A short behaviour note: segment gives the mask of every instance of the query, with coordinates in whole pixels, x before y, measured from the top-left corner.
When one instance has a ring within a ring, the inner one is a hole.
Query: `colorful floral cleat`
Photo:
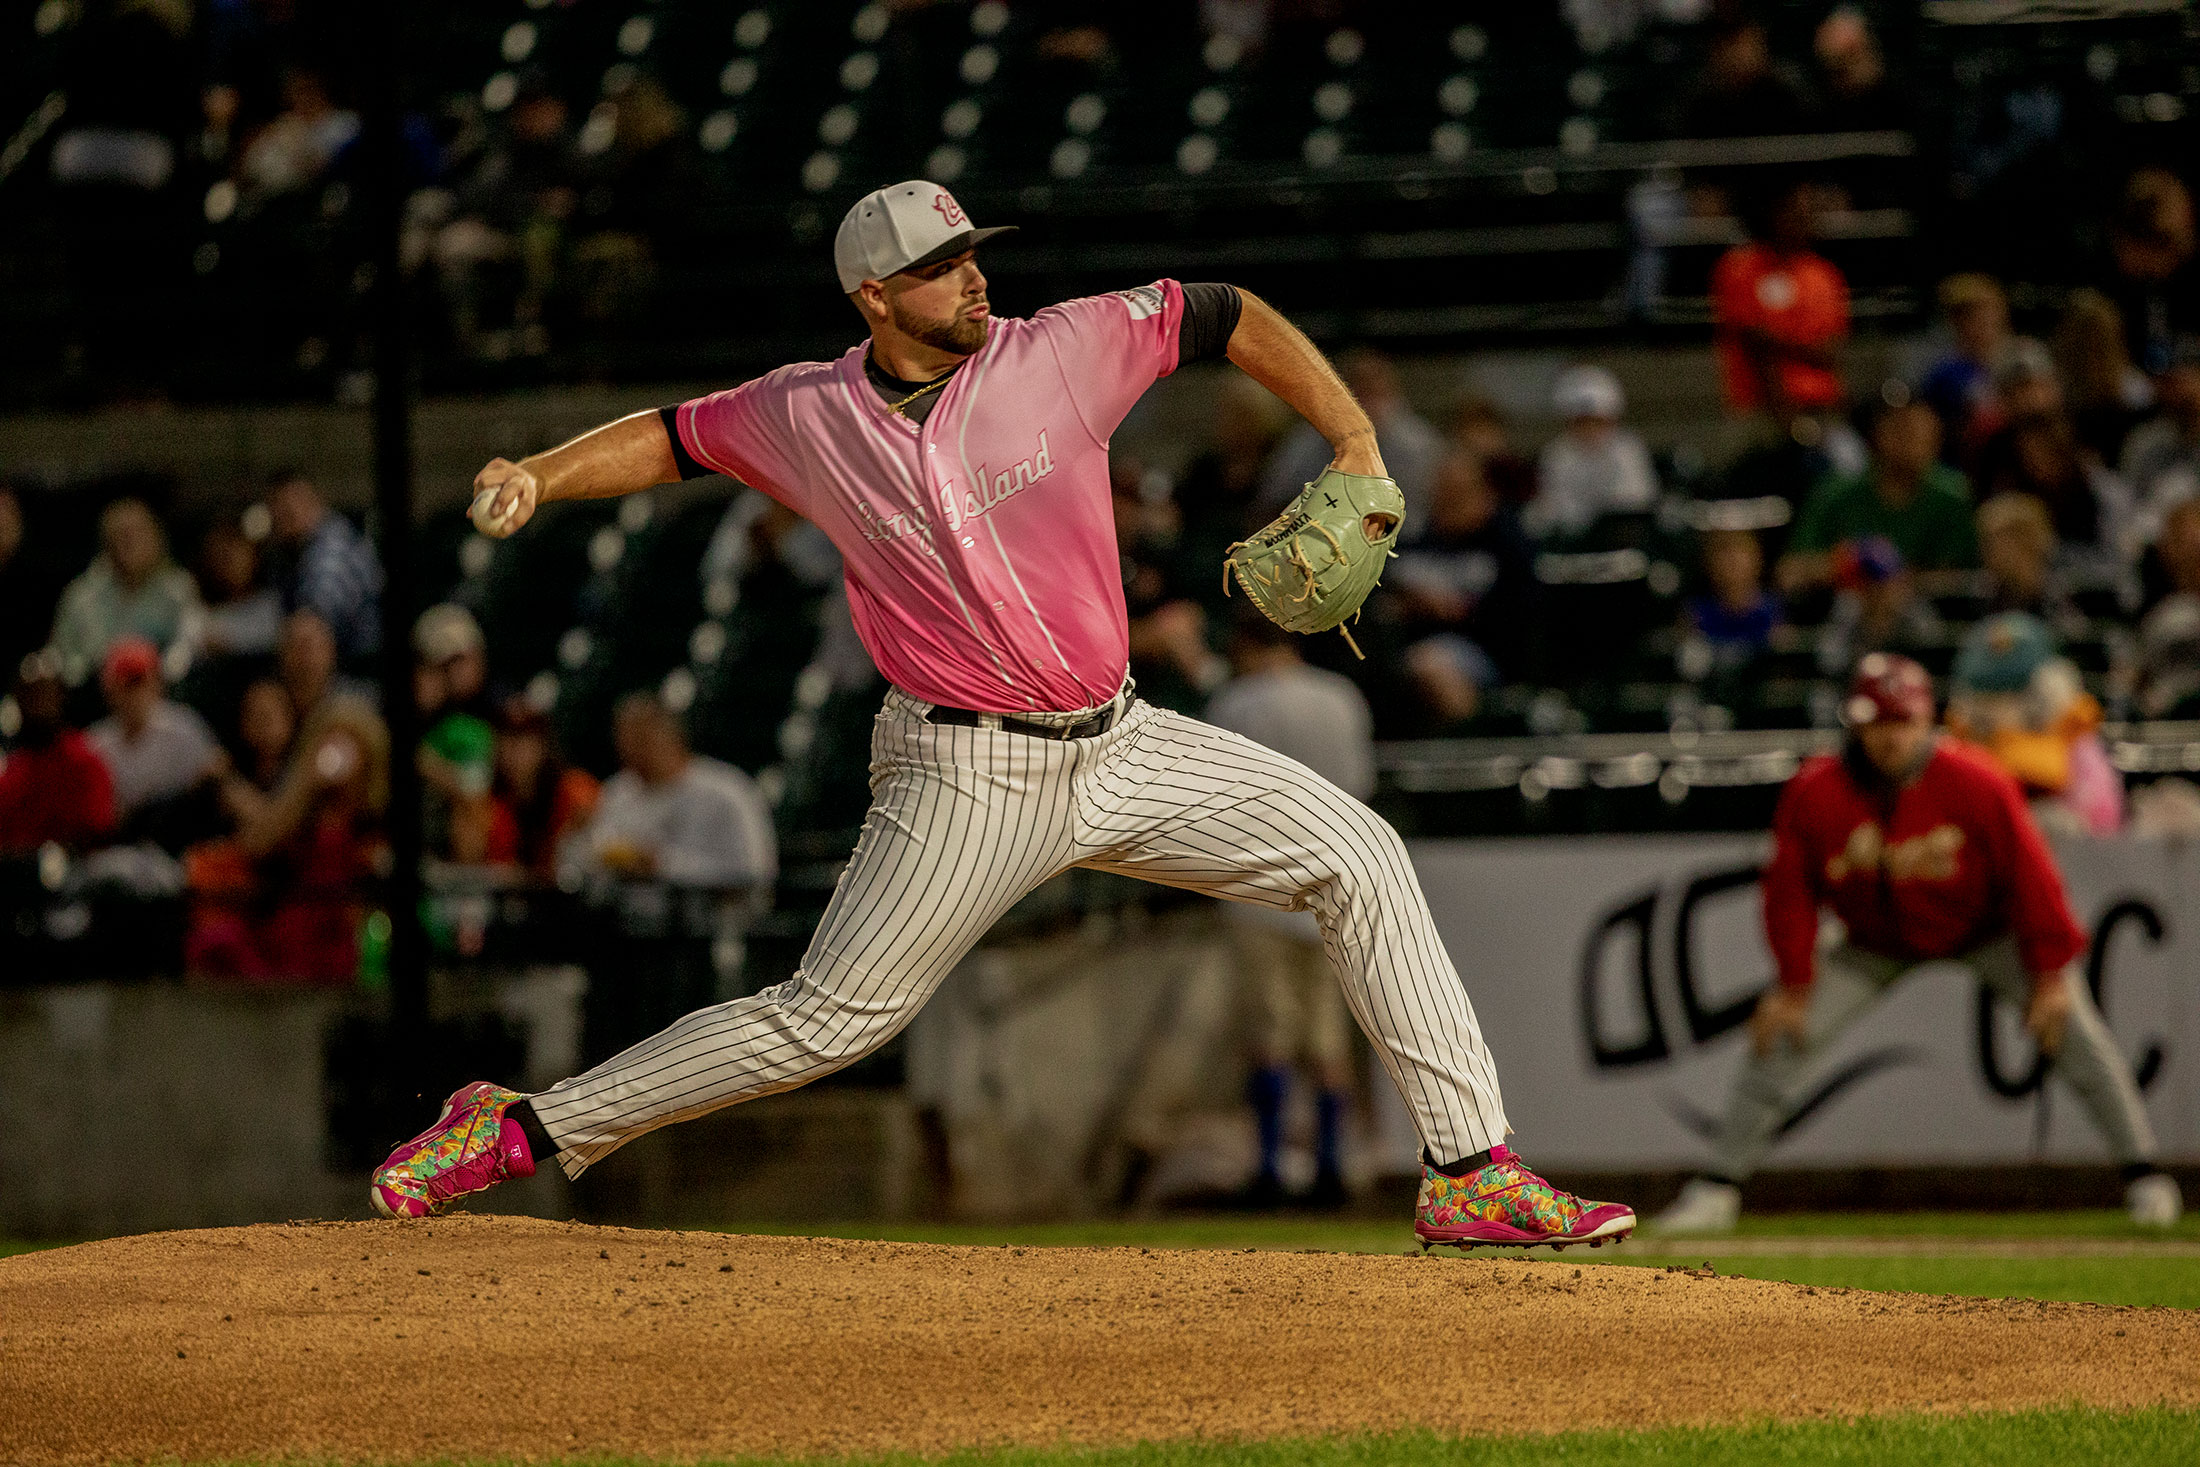
[[[1626,1237],[1638,1222],[1632,1209],[1616,1204],[1589,1202],[1559,1190],[1525,1168],[1507,1145],[1492,1147],[1490,1163],[1465,1177],[1451,1177],[1425,1164],[1417,1205],[1414,1231],[1424,1246],[1564,1246],[1584,1242],[1597,1246]]]
[[[536,1169],[531,1149],[520,1124],[506,1124],[505,1110],[524,1098],[521,1094],[478,1081],[452,1094],[436,1124],[394,1150],[370,1180],[370,1199],[378,1212],[388,1217],[417,1218],[440,1213],[458,1199],[509,1179],[531,1177]]]

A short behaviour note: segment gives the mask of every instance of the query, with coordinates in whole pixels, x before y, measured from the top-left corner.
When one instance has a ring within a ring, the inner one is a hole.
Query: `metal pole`
[[[388,889],[391,930],[388,973],[393,1026],[398,1035],[421,1035],[428,1016],[426,940],[419,917],[423,844],[422,789],[415,758],[419,732],[412,685],[410,624],[415,602],[413,543],[412,371],[408,293],[400,262],[400,238],[406,181],[403,121],[404,3],[357,6],[363,45],[363,179],[368,260],[372,267],[369,325],[373,341],[373,458],[379,549],[385,576],[381,678],[383,709],[391,736],[390,793],[387,828],[393,863]]]

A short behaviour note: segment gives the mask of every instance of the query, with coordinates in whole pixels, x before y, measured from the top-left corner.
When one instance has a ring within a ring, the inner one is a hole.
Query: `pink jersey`
[[[1025,319],[994,319],[986,346],[960,369],[922,425],[890,412],[863,373],[864,345],[829,363],[802,363],[682,405],[676,415],[682,443],[698,462],[762,490],[818,525],[842,552],[855,629],[888,681],[921,701],[988,712],[1069,711],[1104,703],[1118,691],[1129,667],[1127,618],[1114,525],[1107,449],[1110,435],[1150,384],[1175,369],[1184,298],[1176,280],[1064,303]]]

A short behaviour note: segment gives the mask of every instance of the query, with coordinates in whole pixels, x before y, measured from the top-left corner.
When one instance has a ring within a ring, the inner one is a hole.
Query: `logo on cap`
[[[967,216],[950,194],[942,189],[935,197],[932,207],[941,214],[945,222],[952,227],[959,227],[967,223]]]

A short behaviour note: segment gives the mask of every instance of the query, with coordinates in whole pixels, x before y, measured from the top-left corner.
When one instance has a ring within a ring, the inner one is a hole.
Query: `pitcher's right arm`
[[[647,409],[593,429],[560,445],[516,462],[496,457],[476,475],[470,516],[480,533],[498,538],[508,536],[528,522],[540,504],[561,500],[616,497],[683,478],[674,447],[659,409]]]

